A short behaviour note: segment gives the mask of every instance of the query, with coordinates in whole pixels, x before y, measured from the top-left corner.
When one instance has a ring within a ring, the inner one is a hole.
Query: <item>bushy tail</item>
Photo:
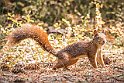
[[[41,47],[45,50],[54,55],[56,55],[56,52],[53,48],[48,40],[48,36],[47,33],[40,29],[40,27],[34,25],[28,24],[23,24],[22,27],[15,29],[16,30],[12,32],[7,38],[8,41],[7,42],[6,46],[10,46],[15,45],[15,44],[21,42],[19,41],[23,40],[27,38],[31,38],[35,40],[37,42],[38,42]]]

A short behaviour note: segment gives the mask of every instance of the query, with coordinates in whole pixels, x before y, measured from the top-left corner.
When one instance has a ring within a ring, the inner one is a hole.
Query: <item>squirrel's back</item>
[[[27,38],[31,38],[38,42],[40,46],[42,46],[44,50],[45,50],[53,54],[55,54],[55,51],[48,40],[48,36],[46,32],[45,32],[41,29],[40,28],[40,27],[34,25],[28,24],[23,24],[22,27],[15,29],[15,31],[14,31],[7,37],[8,43],[9,44],[13,45],[20,42],[22,40],[23,40]]]

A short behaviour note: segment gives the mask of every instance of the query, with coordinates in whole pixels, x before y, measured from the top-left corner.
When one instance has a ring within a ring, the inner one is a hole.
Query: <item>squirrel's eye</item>
[[[100,39],[100,37],[97,37],[97,39]]]
[[[96,38],[98,39],[96,40],[101,41],[101,38],[99,37]]]

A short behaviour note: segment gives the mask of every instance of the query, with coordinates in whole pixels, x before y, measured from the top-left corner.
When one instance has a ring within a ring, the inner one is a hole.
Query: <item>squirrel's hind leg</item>
[[[68,60],[63,59],[59,59],[57,64],[53,67],[53,70],[55,70],[59,68],[64,68],[65,70],[69,70],[67,67],[74,64],[79,60],[77,59],[71,59],[67,61]]]
[[[64,59],[58,59],[58,61],[53,68],[53,70],[55,70],[59,68],[63,68],[62,67],[66,68],[66,63],[69,62]]]

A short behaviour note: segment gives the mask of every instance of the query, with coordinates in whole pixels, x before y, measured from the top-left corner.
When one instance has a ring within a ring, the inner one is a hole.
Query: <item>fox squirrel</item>
[[[58,68],[63,68],[61,67],[68,69],[67,67],[71,65],[72,65],[77,62],[80,57],[84,57],[86,56],[88,57],[90,62],[91,62],[91,65],[95,68],[97,68],[97,62],[103,66],[105,66],[105,63],[107,62],[104,62],[103,57],[101,54],[101,49],[104,44],[105,44],[106,40],[106,38],[104,34],[102,33],[97,33],[97,31],[94,31],[94,37],[91,41],[87,42],[82,41],[74,43],[74,44],[66,46],[66,47],[57,52],[51,45],[49,41],[48,40],[48,36],[46,32],[45,32],[37,26],[29,24],[23,24],[21,28],[14,29],[16,30],[12,32],[7,38],[8,40],[4,48],[3,49],[9,48],[14,45],[27,38],[31,38],[38,42],[41,47],[45,50],[57,57],[58,58],[57,62],[58,61],[54,66],[53,68],[54,70]],[[105,57],[105,61],[107,61],[110,59],[107,60]]]

